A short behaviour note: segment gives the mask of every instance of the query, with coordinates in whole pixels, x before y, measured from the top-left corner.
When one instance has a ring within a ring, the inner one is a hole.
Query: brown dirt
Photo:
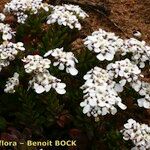
[[[10,0],[0,0],[0,12],[2,10],[4,5],[6,4],[4,3],[6,3]]]
[[[127,33],[128,36],[132,37],[133,35],[133,31],[135,30],[139,30],[142,34],[142,39],[145,40],[149,43],[150,43],[150,1],[148,0],[142,0],[144,1],[138,0],[116,0],[121,2],[113,2],[113,0],[108,0],[110,1],[109,6],[111,9],[111,13],[110,18],[120,26],[125,33]]]
[[[87,21],[90,26],[90,30],[94,31],[95,30],[99,30],[97,29],[102,28],[108,31],[110,31],[114,32],[124,38],[133,37],[133,31],[139,30],[142,34],[142,39],[150,43],[150,1],[148,0],[142,0],[144,1],[138,0],[94,0],[92,1],[98,4],[99,3],[104,3],[104,5],[109,11],[110,9],[110,14],[107,16],[110,20],[107,19],[106,16],[104,16],[94,12],[90,12],[89,14],[90,16],[87,20]],[[88,4],[89,0],[88,0],[83,0],[86,1]],[[116,26],[113,25],[115,24]]]

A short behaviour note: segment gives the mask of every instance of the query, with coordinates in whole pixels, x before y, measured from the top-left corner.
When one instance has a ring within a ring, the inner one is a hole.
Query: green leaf
[[[6,120],[2,117],[0,117],[0,129],[3,130],[6,128]]]

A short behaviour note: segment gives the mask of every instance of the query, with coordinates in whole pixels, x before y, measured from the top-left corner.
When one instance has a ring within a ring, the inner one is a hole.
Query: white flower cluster
[[[93,115],[92,116],[96,117],[100,115],[112,114],[112,115],[116,114],[117,110],[116,106],[118,106],[122,109],[124,110],[126,109],[126,105],[123,104],[121,99],[118,95],[117,91],[114,89],[115,83],[115,82],[111,80],[107,71],[103,69],[98,67],[94,67],[94,69],[90,70],[84,77],[84,78],[86,81],[84,85],[80,88],[82,89],[84,94],[85,94],[83,98],[84,98],[84,101],[80,103],[80,106],[83,107],[83,113],[88,115],[89,116]]]
[[[10,25],[2,23],[0,23],[0,31],[2,34],[2,39],[6,41],[9,40],[11,40],[13,35],[16,33],[14,32],[13,32],[10,26]]]
[[[29,55],[25,58],[21,60],[26,64],[24,66],[26,73],[33,73],[33,79],[29,81],[29,87],[32,87],[35,91],[36,93],[40,94],[44,92],[49,92],[51,88],[54,88],[58,94],[65,94],[66,92],[64,88],[67,86],[63,83],[61,83],[61,80],[56,78],[57,77],[52,76],[47,69],[50,68],[51,61],[49,59],[45,59],[42,57],[38,55]]]
[[[87,36],[84,40],[84,45],[91,51],[95,51],[93,52],[97,53],[97,58],[101,61],[107,60],[109,61],[113,60],[115,53],[118,52],[122,54],[123,56],[130,53],[132,54],[131,59],[132,63],[139,65],[140,68],[144,68],[145,67],[145,63],[149,61],[150,63],[150,46],[146,45],[146,42],[144,41],[140,41],[134,38],[132,38],[124,40],[120,38],[113,33],[107,32],[101,29],[97,30],[99,31],[95,31],[91,34],[93,35]]]
[[[150,148],[150,128],[149,126],[145,124],[141,124],[132,119],[129,119],[125,125],[124,123],[124,128],[125,129],[121,130],[121,132],[123,135],[123,139],[126,140],[130,140],[134,143],[135,147],[134,147],[130,150],[149,150]]]
[[[23,51],[26,49],[23,47],[23,43],[22,42],[14,43],[6,41],[4,42],[0,45],[0,72],[2,69],[2,67],[5,67],[9,65],[10,63],[10,61],[14,60],[16,55],[17,55],[19,51]]]
[[[130,60],[128,59],[124,59],[126,60],[116,61],[115,63],[111,63],[107,65],[107,68],[108,72],[112,79],[120,77],[121,79],[125,79],[123,80],[121,80],[121,84],[123,87],[126,83],[127,80],[129,82],[134,81],[138,79],[138,75],[142,72],[141,71],[138,67],[137,65],[132,64]]]
[[[59,25],[68,26],[70,27],[68,28],[74,29],[72,28],[77,28],[79,31],[81,28],[81,24],[79,23],[79,19],[83,19],[88,16],[79,6],[71,5],[69,5],[65,4],[61,6],[57,5],[59,6],[54,6],[52,12],[48,17],[47,24],[52,24],[57,22]]]
[[[32,14],[37,14],[39,9],[43,8],[45,11],[49,11],[49,9],[50,5],[43,3],[41,2],[44,0],[12,0],[12,1],[6,4],[4,10],[4,12],[11,13],[11,12],[15,14],[17,17],[18,24],[19,23],[25,23],[25,22],[28,17],[28,15],[26,13],[27,11],[31,13]]]
[[[97,31],[93,32],[91,36],[87,36],[84,40],[84,45],[91,51],[95,51],[93,52],[97,53],[97,58],[101,61],[107,60],[109,61],[113,60],[114,56],[116,52],[117,51],[119,50],[123,43],[123,40],[121,39],[117,36],[114,35],[116,34],[109,32],[107,32],[101,29],[98,30],[100,31]]]
[[[68,4],[70,5],[67,4],[62,5],[64,6],[66,10],[70,11],[77,15],[79,18],[84,19],[87,17],[89,16],[84,12],[86,11],[83,11],[78,5],[74,5]]]
[[[28,15],[23,13],[24,12],[17,12],[16,14],[17,18],[17,22],[20,23],[24,24],[28,17]]]
[[[63,48],[56,48],[56,49],[48,51],[44,56],[45,57],[49,56],[50,55],[54,57],[56,61],[52,64],[55,66],[60,66],[58,67],[60,70],[64,70],[66,66],[66,72],[72,74],[70,75],[74,75],[73,76],[78,74],[78,71],[75,67],[75,63],[78,63],[78,60],[77,60],[72,52],[65,52],[64,53]]]
[[[0,21],[4,21],[6,17],[3,13],[0,13]]]
[[[36,93],[40,94],[44,92],[49,92],[51,88],[55,89],[58,94],[65,94],[66,92],[66,90],[64,89],[66,86],[66,84],[65,83],[61,83],[61,81],[62,80],[58,79],[50,74],[48,70],[45,70],[45,71],[41,73],[42,72],[35,74],[35,75],[32,80],[29,81],[29,85],[33,87],[33,88],[36,92]]]
[[[14,90],[15,86],[18,86],[19,84],[19,75],[16,71],[13,76],[14,77],[8,78],[8,82],[7,80],[5,87],[4,92],[9,93],[14,93],[15,92],[15,88]]]
[[[35,72],[33,73],[39,72],[37,73],[42,72],[43,72],[47,69],[50,68],[51,61],[48,59],[42,59],[44,58],[38,55],[29,55],[25,58],[21,60],[26,64],[24,66],[26,73],[30,73]]]
[[[144,41],[140,41],[134,38],[130,38],[130,39],[125,40],[123,46],[121,47],[122,53],[122,55],[126,55],[126,54],[130,53],[132,54],[131,59],[133,63],[138,64],[140,68],[144,68],[145,66],[145,62],[150,60],[150,47],[146,45],[146,42]]]
[[[137,100],[139,107],[143,107],[147,109],[150,109],[150,83],[149,83],[142,81],[138,80],[132,83],[131,84],[132,88],[142,96],[144,97],[142,98],[141,98]]]

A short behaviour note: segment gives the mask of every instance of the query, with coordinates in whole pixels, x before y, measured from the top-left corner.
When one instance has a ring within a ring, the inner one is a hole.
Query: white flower
[[[52,14],[49,15],[47,19],[47,24],[52,24],[57,22],[59,25],[68,26],[70,27],[68,28],[74,29],[72,28],[77,28],[79,31],[81,28],[81,24],[79,23],[79,19],[83,19],[88,16],[79,6],[69,5],[66,4],[61,6],[57,5],[59,6],[55,6],[51,9],[53,9]]]
[[[36,73],[38,72],[42,72],[46,69],[50,68],[51,61],[49,59],[45,59],[42,57],[38,55],[29,55],[25,58],[21,60],[25,63],[24,67],[26,72],[28,73],[32,73],[32,72]]]
[[[23,13],[24,12],[17,12],[16,14],[17,18],[17,22],[20,23],[24,24],[26,20],[28,17],[28,15]]]
[[[3,13],[0,13],[0,21],[4,21],[6,17]]]
[[[6,24],[0,23],[0,31],[2,34],[2,39],[6,41],[9,40],[11,40],[13,35],[15,34],[15,31],[14,33],[8,24]]]
[[[18,1],[14,0],[11,0],[10,2],[5,5],[4,12],[17,12],[21,11],[19,12],[31,11],[32,13],[36,13],[40,6],[41,6],[42,0],[16,0]]]
[[[50,9],[51,7],[52,6],[41,2],[44,0],[12,0],[12,1],[6,4],[4,10],[4,12],[11,13],[12,13],[17,16],[17,19],[18,23],[23,23],[23,25],[28,17],[27,12],[29,12],[31,14],[37,14],[40,9],[43,9],[45,11],[49,11],[49,7]]]
[[[14,77],[8,78],[8,82],[7,80],[5,87],[4,92],[9,93],[14,93],[15,92],[15,88],[14,90],[15,86],[18,86],[19,84],[19,75],[16,71],[13,76]]]
[[[83,113],[88,115],[89,116],[93,115],[91,116],[97,117],[100,115],[112,114],[113,115],[117,113],[117,106],[124,110],[126,109],[126,105],[123,104],[121,99],[118,95],[117,90],[116,92],[115,87],[116,83],[110,79],[109,75],[107,71],[103,69],[98,67],[94,67],[94,69],[90,70],[84,77],[84,78],[86,81],[84,85],[80,88],[82,89],[84,94],[85,94],[83,98],[84,98],[84,101],[80,103],[80,106],[83,107]]]
[[[33,79],[29,81],[29,88],[32,87],[35,91],[36,93],[40,94],[44,92],[49,92],[51,88],[55,89],[58,94],[65,94],[67,90],[63,89],[67,86],[63,83],[61,83],[61,80],[56,78],[57,77],[52,76],[47,69],[50,68],[51,61],[49,59],[45,59],[42,57],[38,55],[28,55],[27,57],[22,60],[25,64],[24,67],[26,72],[29,73],[33,73]]]
[[[126,60],[116,61],[115,63],[111,63],[107,65],[107,68],[108,72],[112,79],[120,77],[122,79],[119,82],[119,84],[123,87],[126,83],[126,81],[131,82],[132,80],[132,82],[138,79],[138,76],[141,72],[142,71],[138,68],[139,67],[131,63],[132,62],[128,59],[124,59]]]
[[[123,43],[123,40],[121,39],[113,33],[107,32],[101,29],[98,30],[100,31],[97,31],[93,32],[91,36],[86,37],[84,40],[84,45],[91,51],[95,51],[93,52],[97,53],[97,58],[101,61],[107,60],[109,61],[113,60],[115,53],[119,50]]]
[[[41,3],[40,9],[41,8],[47,12],[51,9],[50,8],[54,7],[53,6],[46,3]]]
[[[122,55],[127,55],[125,54],[131,53],[132,55],[131,59],[133,63],[139,65],[140,68],[144,68],[145,66],[145,62],[150,60],[150,47],[146,45],[145,41],[140,41],[134,38],[130,38],[130,39],[125,40],[123,46],[121,47],[122,53]]]
[[[29,81],[29,87],[32,87],[35,91],[36,93],[40,94],[44,92],[49,92],[51,88],[55,89],[58,94],[65,94],[66,92],[66,90],[64,89],[66,86],[66,84],[65,83],[61,83],[61,81],[62,80],[58,79],[50,74],[48,70],[44,70],[44,72],[40,72],[34,75],[33,79]]]
[[[75,67],[75,63],[78,63],[78,60],[77,60],[72,52],[65,52],[64,53],[63,48],[56,48],[56,49],[48,51],[44,56],[45,57],[49,56],[50,55],[54,57],[56,61],[52,64],[55,66],[59,66],[57,67],[61,70],[64,70],[66,67],[66,72],[71,74],[72,75],[77,75],[78,73],[78,71]]]
[[[16,49],[21,51],[25,51],[24,44],[21,42],[17,42],[19,43],[14,44],[14,48],[16,48]]]
[[[138,80],[136,81],[131,83],[132,88],[142,96],[144,98],[140,98],[137,100],[138,104],[139,107],[143,107],[147,109],[150,109],[150,83],[149,83],[142,81]]]
[[[74,13],[78,16],[80,17],[78,18],[85,19],[87,17],[89,16],[80,8],[80,7],[76,5],[74,5],[68,4],[70,5],[67,4],[62,5],[66,8],[65,9]]]
[[[132,150],[149,150],[150,148],[150,128],[149,126],[145,124],[141,124],[132,119],[129,119],[125,125],[124,123],[124,128],[125,129],[121,130],[121,132],[123,135],[123,139],[126,140],[131,140],[135,146],[135,147],[132,148]]]
[[[26,49],[23,47],[23,43],[22,42],[14,43],[6,41],[4,42],[0,45],[0,72],[3,66],[4,67],[5,67],[9,65],[10,63],[10,61],[14,60],[16,55],[17,55],[19,51],[23,51]]]

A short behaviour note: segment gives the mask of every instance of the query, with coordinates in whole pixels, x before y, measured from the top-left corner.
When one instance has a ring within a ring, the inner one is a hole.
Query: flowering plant
[[[95,31],[89,36],[83,39],[84,44],[84,48],[79,51],[73,51],[73,43],[80,35],[80,31],[82,27],[83,20],[89,15],[78,6],[67,4],[53,6],[40,0],[13,0],[6,4],[2,14],[0,14],[0,77],[0,114],[1,130],[9,137],[16,137],[6,132],[11,126],[17,128],[23,135],[26,130],[30,131],[30,138],[38,139],[53,138],[76,138],[75,133],[78,137],[85,137],[86,140],[92,142],[94,138],[96,146],[90,145],[90,147],[96,150],[98,149],[97,141],[105,143],[111,138],[111,141],[117,141],[115,148],[123,143],[124,148],[131,148],[133,144],[128,144],[122,139],[121,134],[127,140],[131,139],[137,149],[150,149],[150,135],[148,125],[141,125],[132,119],[128,120],[128,124],[123,125],[126,128],[120,131],[117,127],[117,121],[114,121],[114,115],[118,119],[120,115],[124,115],[122,123],[120,127],[122,127],[124,122],[130,117],[128,111],[132,111],[132,117],[139,118],[134,114],[139,109],[142,113],[146,112],[146,109],[150,109],[150,83],[142,80],[144,76],[143,72],[149,67],[150,55],[150,47],[144,41],[140,41],[133,38],[124,40],[112,33],[103,30]],[[8,24],[7,17],[13,17],[12,21]],[[113,145],[110,143],[106,149],[111,149]],[[103,127],[108,128],[106,132]],[[135,135],[130,137],[130,133]],[[24,136],[24,141],[28,138]],[[83,146],[80,142],[79,147]],[[130,102],[134,105],[129,105]]]

